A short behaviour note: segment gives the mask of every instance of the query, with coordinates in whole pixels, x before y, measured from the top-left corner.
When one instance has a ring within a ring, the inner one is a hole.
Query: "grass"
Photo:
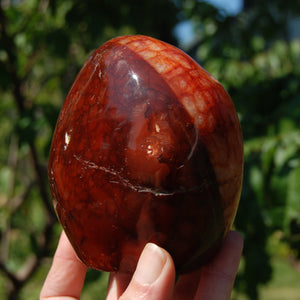
[[[273,273],[271,281],[265,285],[259,286],[259,300],[300,300],[300,273],[293,268],[289,262],[287,258],[277,255],[278,256],[273,256],[272,261]],[[238,293],[234,291],[232,295],[232,300],[251,300],[246,296]]]
[[[296,271],[286,259],[278,257],[272,259],[272,264],[274,268],[273,276],[271,281],[260,289],[260,295],[262,300],[300,300],[300,273]]]

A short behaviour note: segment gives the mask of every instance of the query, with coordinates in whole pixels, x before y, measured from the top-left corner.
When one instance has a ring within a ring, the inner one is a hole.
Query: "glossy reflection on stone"
[[[60,114],[53,139],[49,164],[50,185],[58,217],[77,254],[84,263],[93,268],[108,271],[121,270],[131,272],[135,268],[138,258],[145,244],[150,241],[162,246],[171,253],[178,272],[186,272],[197,267],[214,255],[231,226],[237,209],[242,182],[243,150],[240,126],[232,101],[221,85],[210,75],[179,49],[155,39],[143,36],[125,36],[111,40],[95,51],[82,68],[69,92]]]

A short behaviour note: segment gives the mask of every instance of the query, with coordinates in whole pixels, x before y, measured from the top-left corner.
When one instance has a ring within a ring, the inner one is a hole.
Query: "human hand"
[[[151,243],[147,244],[140,257],[135,273],[132,275],[118,272],[110,274],[107,296],[106,300],[124,300],[131,299],[164,300],[168,299],[177,300],[187,299],[204,300],[228,300],[230,297],[242,252],[243,244],[243,240],[240,234],[232,230],[226,238],[220,251],[214,259],[200,269],[188,274],[180,276],[175,286],[175,269],[173,261],[169,253],[163,249]],[[52,266],[46,279],[40,295],[40,300],[74,300],[79,299],[83,285],[87,268],[77,257],[64,232],[62,234],[54,257]]]

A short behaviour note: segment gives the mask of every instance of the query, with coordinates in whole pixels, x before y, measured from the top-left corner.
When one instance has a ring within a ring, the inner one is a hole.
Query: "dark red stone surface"
[[[184,53],[172,46],[148,37],[140,36],[126,36],[111,40],[95,51],[86,62],[71,88],[61,111],[53,139],[49,164],[49,180],[57,215],[79,258],[90,267],[107,271],[116,271],[120,269],[130,272],[134,269],[140,253],[147,242],[153,242],[163,247],[171,253],[178,272],[186,272],[199,266],[215,253],[232,224],[238,204],[242,180],[243,156],[242,138],[238,119],[230,97],[219,83]]]

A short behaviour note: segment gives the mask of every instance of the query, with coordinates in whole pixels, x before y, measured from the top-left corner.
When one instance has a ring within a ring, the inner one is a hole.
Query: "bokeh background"
[[[194,58],[224,85],[235,103],[241,123],[244,137],[245,163],[243,191],[235,226],[244,236],[245,244],[242,261],[231,299],[295,300],[300,298],[300,69],[300,1],[274,0],[270,1],[250,0],[221,0],[217,1],[183,0],[155,0],[151,1],[125,0],[0,0],[0,299],[37,299],[43,282],[48,271],[61,229],[54,214],[48,185],[47,164],[51,140],[57,117],[66,95],[77,73],[91,52],[109,39],[122,34],[143,34],[155,37],[178,46]],[[89,270],[82,296],[83,300],[104,299],[108,275],[98,271]]]

